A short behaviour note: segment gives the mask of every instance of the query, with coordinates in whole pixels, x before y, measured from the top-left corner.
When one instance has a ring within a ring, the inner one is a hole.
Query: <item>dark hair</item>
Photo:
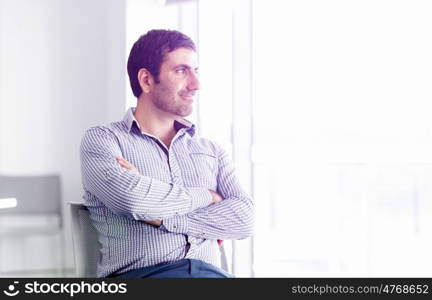
[[[160,67],[166,54],[180,48],[188,48],[197,51],[194,42],[189,37],[178,31],[172,30],[152,30],[141,36],[134,44],[129,55],[127,66],[128,73],[133,94],[138,98],[142,92],[138,79],[138,71],[143,68],[147,69],[154,78],[156,83],[159,83],[159,78]]]

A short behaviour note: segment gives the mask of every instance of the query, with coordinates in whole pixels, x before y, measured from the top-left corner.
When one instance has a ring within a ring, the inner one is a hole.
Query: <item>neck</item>
[[[150,101],[146,101],[142,99],[138,99],[137,105],[135,110],[134,115],[142,131],[154,136],[161,140],[168,148],[176,132],[174,126],[174,120],[178,119],[179,117],[161,111],[152,105],[151,105]]]

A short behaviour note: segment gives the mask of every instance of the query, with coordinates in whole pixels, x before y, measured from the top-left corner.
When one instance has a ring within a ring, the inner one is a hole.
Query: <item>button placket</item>
[[[171,176],[173,183],[177,184],[178,185],[183,185],[183,181],[180,174],[181,174],[178,162],[177,163],[176,157],[173,151],[172,150],[172,146],[169,152],[169,158],[170,164]]]

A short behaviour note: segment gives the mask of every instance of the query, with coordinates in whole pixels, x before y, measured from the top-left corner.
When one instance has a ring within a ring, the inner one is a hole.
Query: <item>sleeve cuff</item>
[[[187,234],[188,230],[188,219],[186,215],[176,215],[176,216],[163,220],[163,224],[161,226],[165,229],[170,232],[182,234]]]
[[[187,188],[192,200],[191,207],[191,211],[195,210],[199,208],[206,207],[211,204],[212,200],[212,196],[209,190],[205,188]]]

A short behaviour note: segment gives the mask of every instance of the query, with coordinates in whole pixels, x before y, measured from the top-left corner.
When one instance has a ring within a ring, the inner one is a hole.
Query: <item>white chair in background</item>
[[[71,211],[72,232],[74,253],[76,273],[76,277],[96,277],[96,271],[97,265],[100,255],[100,244],[98,240],[98,234],[92,223],[87,207],[80,203],[70,203]],[[228,271],[227,259],[223,245],[220,245],[221,255],[221,262],[222,268],[226,271]]]
[[[19,276],[40,275],[51,276],[55,275],[64,276],[65,264],[63,222],[61,210],[62,203],[61,194],[60,175],[28,176],[8,176],[0,175],[0,198],[15,198],[17,203],[15,207],[8,208],[0,210],[0,239],[2,244],[12,240],[22,239],[22,248],[19,252],[23,253],[21,258],[14,253],[10,253],[11,257],[21,261],[24,265],[23,270],[3,270],[0,264],[0,275],[15,275]],[[51,236],[57,239],[58,248],[53,242],[53,245],[49,245],[51,251],[54,255],[47,258],[57,257],[55,274],[48,268],[36,269],[31,266],[27,269],[25,264],[30,264],[40,259],[33,249],[25,247],[25,239],[42,236]]]

